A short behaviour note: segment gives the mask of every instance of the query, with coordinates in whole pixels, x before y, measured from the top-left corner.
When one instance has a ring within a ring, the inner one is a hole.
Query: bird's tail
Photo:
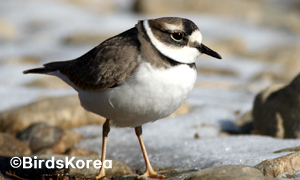
[[[39,74],[51,74],[53,72],[57,70],[61,70],[63,68],[67,65],[69,61],[55,61],[57,62],[53,62],[45,64],[44,63],[44,67],[36,68],[23,71],[24,74],[32,73]]]

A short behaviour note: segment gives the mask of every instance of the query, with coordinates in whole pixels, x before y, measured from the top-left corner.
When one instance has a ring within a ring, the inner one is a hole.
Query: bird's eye
[[[181,41],[183,38],[184,37],[182,33],[178,32],[176,33],[171,33],[171,38],[175,40],[176,41]]]

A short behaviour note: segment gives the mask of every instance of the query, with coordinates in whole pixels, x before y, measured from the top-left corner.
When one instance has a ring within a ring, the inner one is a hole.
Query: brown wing
[[[138,31],[135,27],[124,32],[105,41],[88,52],[82,56],[74,60],[68,61],[54,62],[43,65],[48,69],[58,70],[67,76],[76,86],[81,88],[85,90],[92,90],[105,89],[118,86],[120,84],[129,76],[132,74],[135,69],[140,63],[138,59],[138,55],[140,54],[140,43],[137,38]]]

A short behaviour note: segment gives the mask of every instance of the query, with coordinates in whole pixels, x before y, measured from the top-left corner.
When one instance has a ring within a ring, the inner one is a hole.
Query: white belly
[[[168,116],[178,108],[186,99],[192,90],[195,83],[197,74],[195,69],[191,68],[187,65],[178,65],[167,69],[163,68],[157,69],[153,69],[149,63],[141,63],[135,74],[128,78],[123,82],[121,86],[102,91],[82,91],[78,90],[80,100],[83,107],[87,110],[108,118],[115,126],[122,127],[136,127],[148,122],[154,121]]]

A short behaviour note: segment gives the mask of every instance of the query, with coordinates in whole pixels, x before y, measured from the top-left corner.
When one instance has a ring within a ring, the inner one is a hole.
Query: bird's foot
[[[103,180],[105,177],[105,170],[101,168],[100,172],[99,173],[96,177],[97,180]]]
[[[161,175],[152,170],[151,172],[151,170],[147,170],[145,173],[139,176],[138,175],[138,179],[141,179],[142,177],[146,177],[158,179],[165,179],[166,177],[167,176]]]

